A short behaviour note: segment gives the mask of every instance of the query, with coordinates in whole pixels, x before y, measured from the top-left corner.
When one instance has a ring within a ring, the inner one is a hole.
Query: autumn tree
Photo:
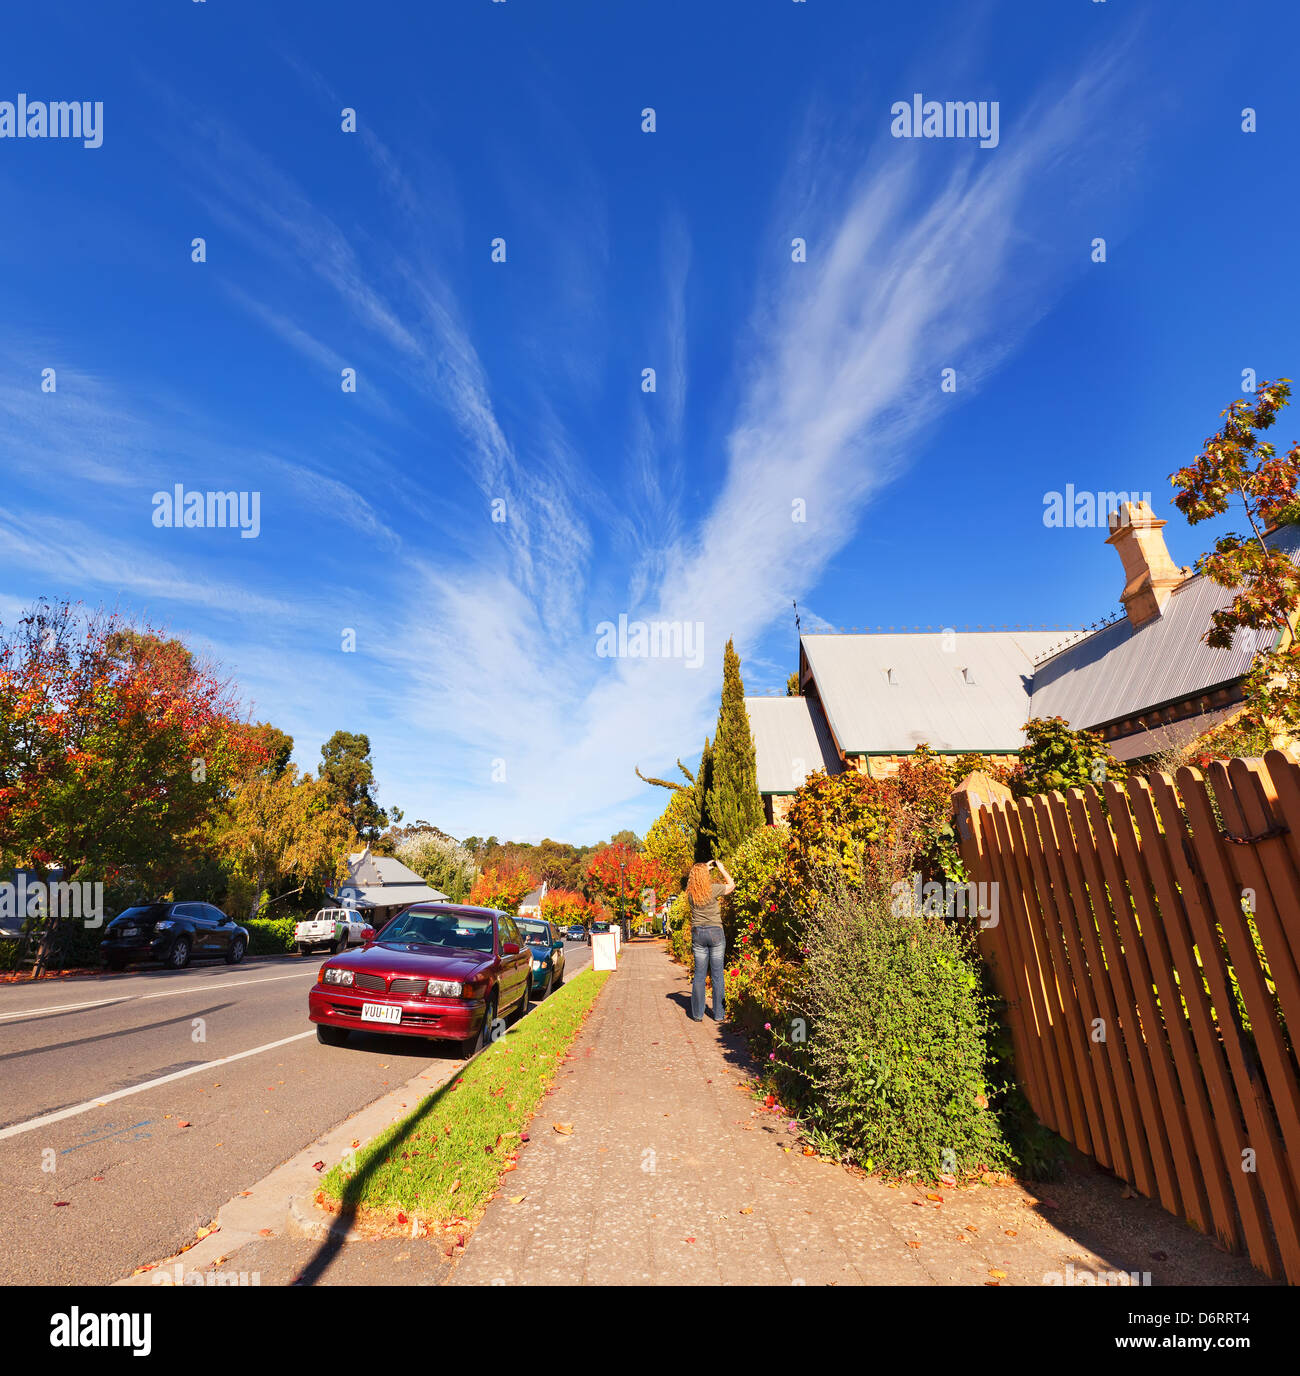
[[[278,774],[260,771],[251,772],[236,789],[216,828],[216,842],[231,874],[231,906],[242,906],[250,917],[257,917],[265,891],[297,880],[297,892],[312,884],[327,888],[347,875],[347,854],[359,843],[351,819],[326,781],[300,775],[292,763]]]
[[[614,911],[624,915],[640,904],[643,889],[653,889],[659,895],[675,892],[677,887],[671,872],[658,860],[634,849],[624,841],[599,848],[588,860],[585,880],[588,894],[602,900]]]
[[[1221,414],[1226,424],[1207,440],[1198,458],[1169,477],[1176,490],[1174,503],[1192,525],[1240,509],[1251,533],[1222,535],[1196,565],[1198,571],[1234,594],[1229,605],[1212,613],[1210,627],[1201,638],[1212,648],[1229,648],[1242,632],[1275,631],[1273,642],[1256,655],[1245,686],[1245,720],[1282,743],[1300,726],[1300,646],[1294,637],[1295,613],[1300,600],[1300,572],[1284,548],[1265,539],[1272,529],[1300,521],[1297,485],[1300,480],[1300,443],[1283,454],[1259,436],[1275,424],[1279,411],[1289,404],[1291,390],[1288,378],[1259,385],[1254,404],[1238,398]]]
[[[756,756],[749,719],[744,702],[744,690],[739,658],[730,639],[724,650],[722,695],[716,734],[713,741],[712,774],[705,793],[701,829],[711,845],[713,857],[727,859],[747,836],[764,824],[763,803],[757,787]]]
[[[511,914],[516,914],[523,899],[539,884],[530,870],[516,866],[502,865],[485,867],[474,883],[469,895],[468,902],[473,905],[496,909]]]
[[[42,880],[56,867],[63,881],[121,883],[154,895],[166,889],[170,878],[184,868],[222,797],[247,767],[265,761],[265,752],[240,720],[233,691],[179,642],[102,612],[88,614],[42,600],[13,626],[0,629],[0,866],[30,868]],[[36,972],[45,968],[62,936],[67,916],[53,913],[43,925]]]
[[[580,925],[589,930],[592,922],[602,919],[604,913],[600,906],[577,891],[561,887],[548,889],[542,900],[541,907],[542,917],[562,928]]]

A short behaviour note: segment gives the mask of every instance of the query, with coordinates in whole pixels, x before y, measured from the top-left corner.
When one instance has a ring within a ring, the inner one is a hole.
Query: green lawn
[[[354,1162],[337,1165],[324,1176],[323,1196],[344,1213],[360,1210],[390,1217],[400,1214],[433,1225],[452,1217],[474,1219],[491,1198],[520,1144],[520,1136],[557,1071],[558,1065],[610,974],[588,970],[573,978],[464,1068],[461,1074],[429,1096],[405,1118],[357,1151]]]

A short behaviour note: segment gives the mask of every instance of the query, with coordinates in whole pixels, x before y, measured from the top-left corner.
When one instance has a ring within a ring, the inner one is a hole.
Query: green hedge
[[[778,1061],[801,1090],[800,1115],[814,1144],[840,1158],[894,1175],[916,1170],[925,1179],[999,1168],[1014,1159],[989,1100],[994,1093],[990,1050],[991,1012],[968,935],[940,919],[893,912],[888,898],[851,885],[836,873],[824,871],[805,931],[806,957],[794,1011],[803,1018],[805,1037],[778,1034]]]
[[[249,955],[271,955],[289,953],[295,951],[294,932],[298,918],[295,914],[281,917],[245,919],[241,923],[249,932]]]

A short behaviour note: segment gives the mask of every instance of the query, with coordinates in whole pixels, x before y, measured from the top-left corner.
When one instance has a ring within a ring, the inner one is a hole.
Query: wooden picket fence
[[[979,774],[964,782],[954,798],[964,857],[972,879],[998,884],[998,921],[980,932],[981,949],[1007,1008],[1020,1082],[1041,1121],[1173,1213],[1240,1252],[1270,1276],[1300,1283],[1300,845],[1300,761],[1277,750],[1264,757],[1165,774],[1021,799]]]

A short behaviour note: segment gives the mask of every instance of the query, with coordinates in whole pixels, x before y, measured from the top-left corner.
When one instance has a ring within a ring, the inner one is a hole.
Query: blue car
[[[531,953],[532,992],[538,999],[544,999],[563,983],[565,968],[565,939],[558,926],[546,920],[520,917],[515,920]]]

